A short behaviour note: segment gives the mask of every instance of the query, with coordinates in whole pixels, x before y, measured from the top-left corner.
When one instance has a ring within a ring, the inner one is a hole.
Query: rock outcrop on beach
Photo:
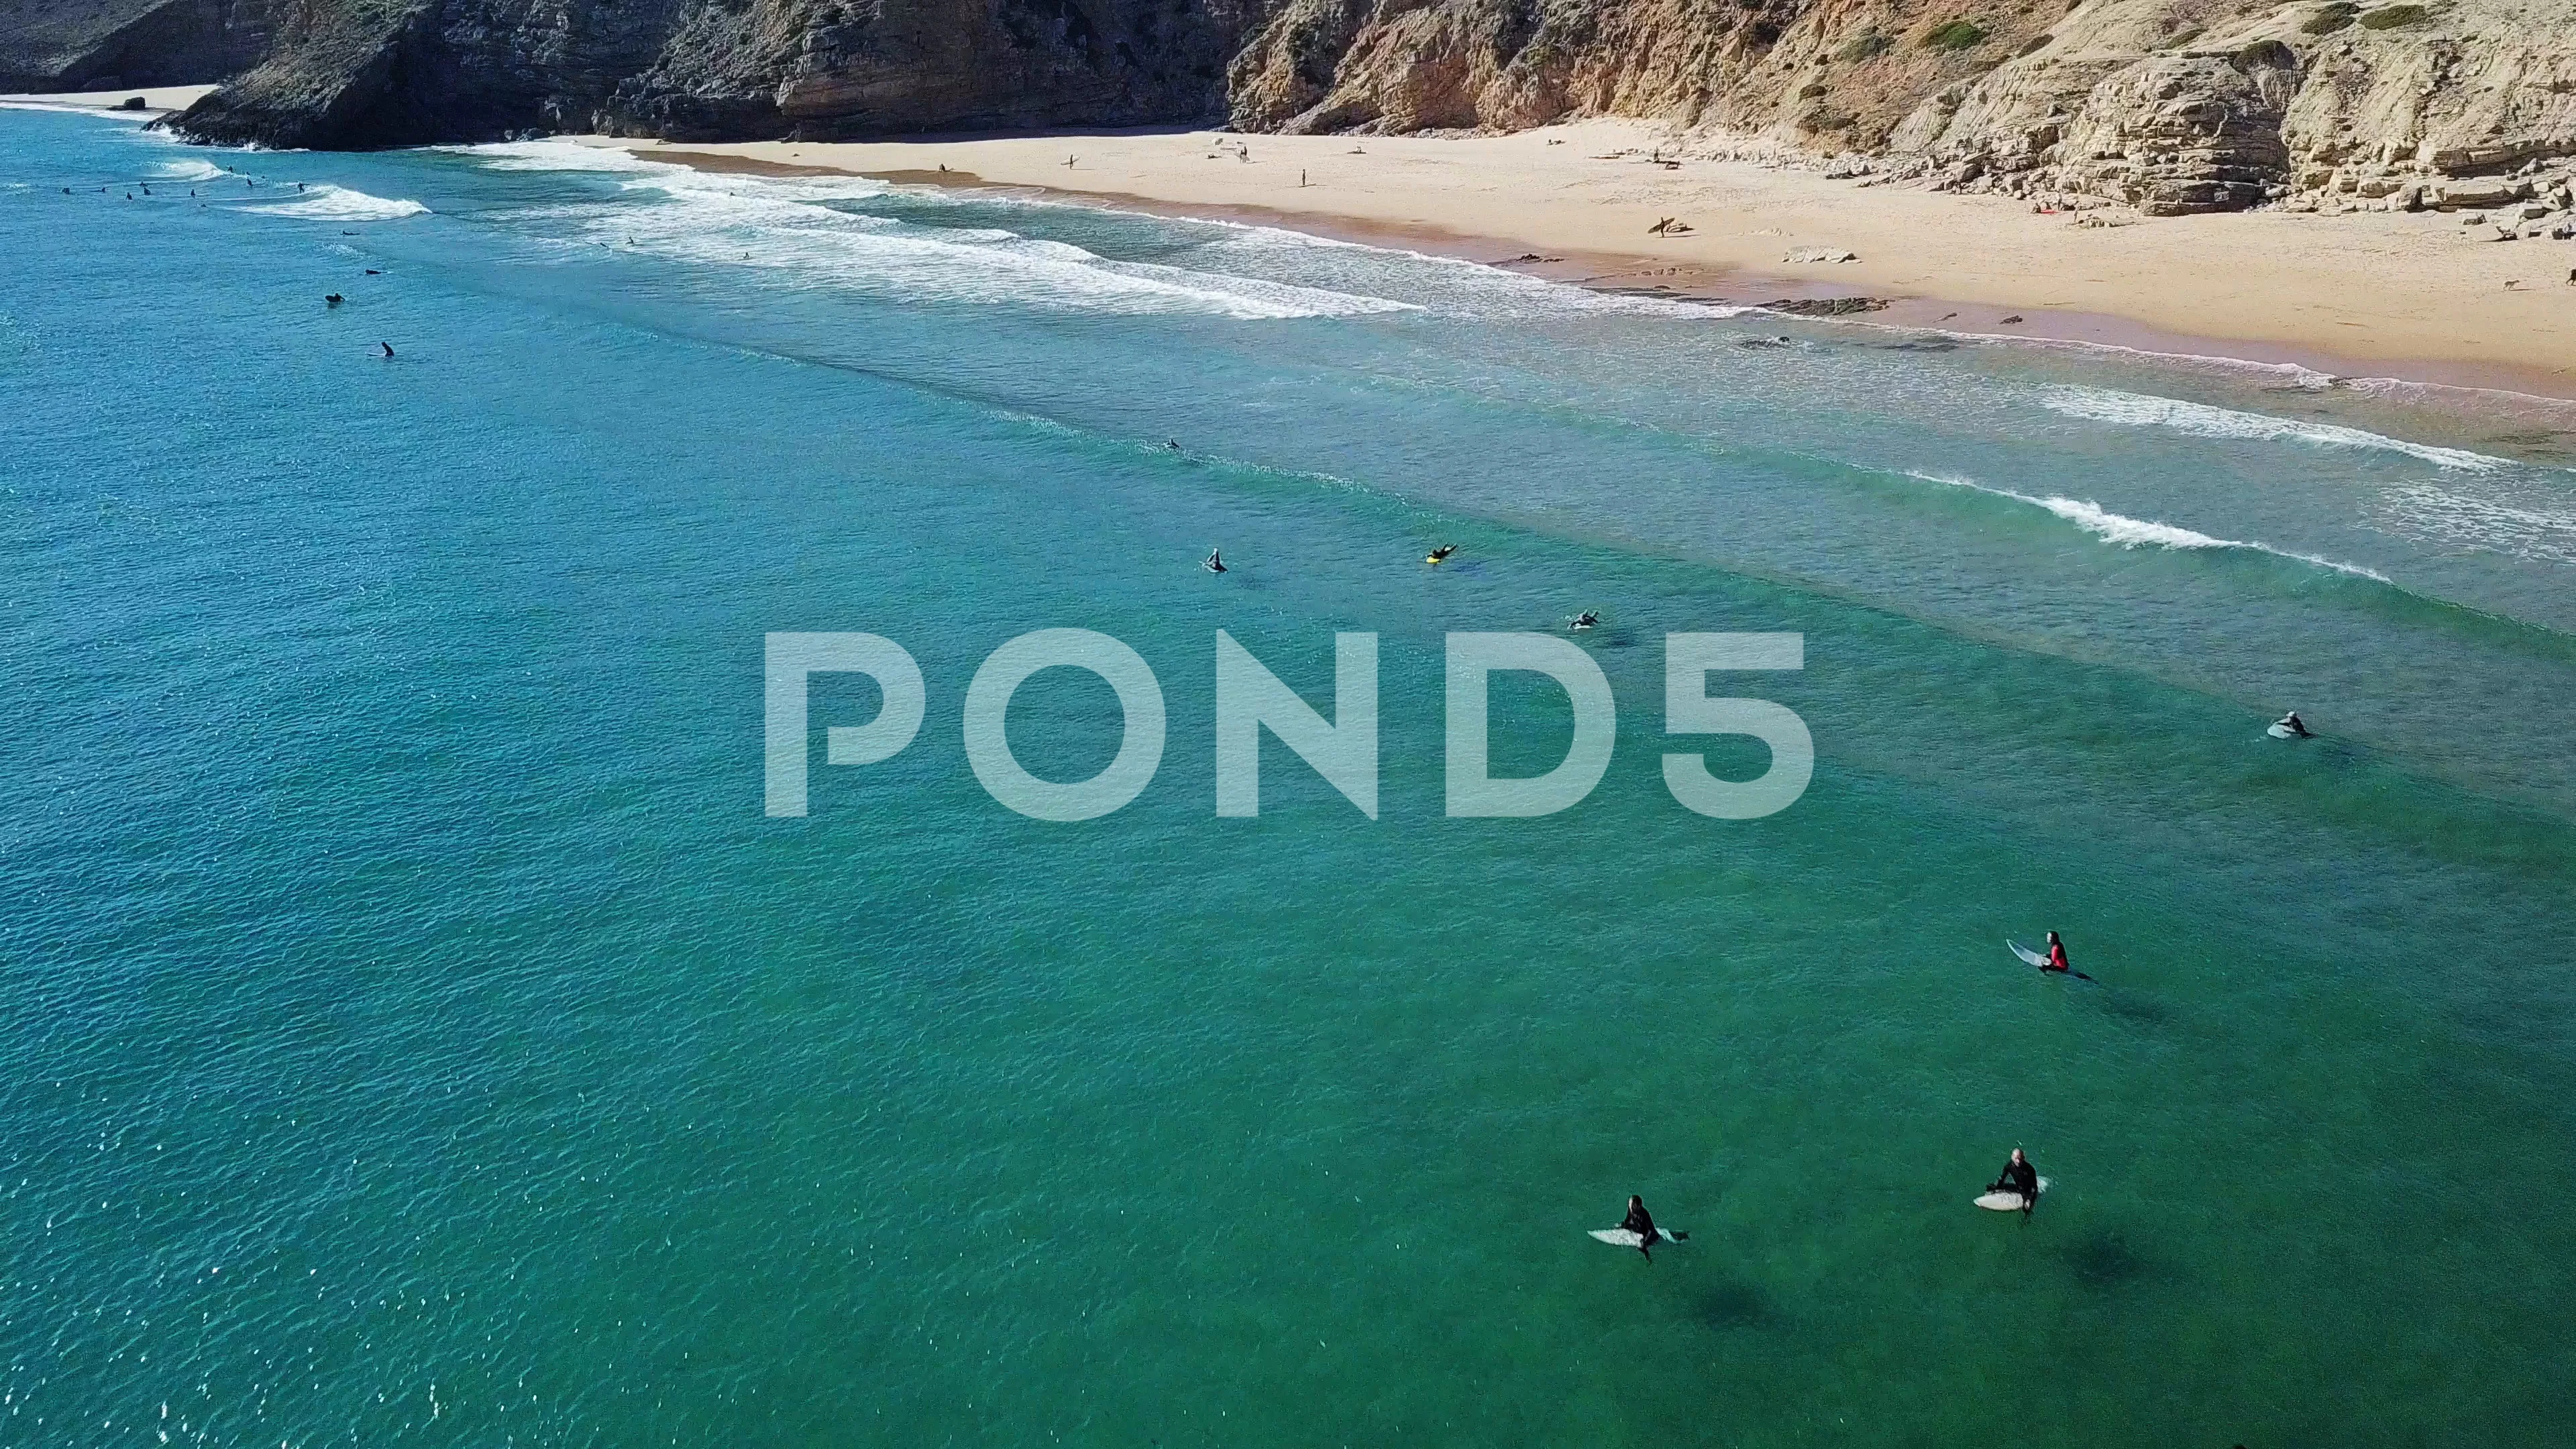
[[[1399,132],[1446,128],[1520,128],[1585,116],[1631,116],[1841,159],[1846,173],[2174,215],[2289,200],[2328,205],[2493,205],[2528,198],[2471,184],[2576,153],[2576,0],[2074,0],[1719,0],[158,0],[0,0],[0,69],[27,86],[233,79],[177,122],[198,138],[286,145],[367,146],[577,129],[688,139],[851,136],[948,129],[1227,122],[1243,130]]]

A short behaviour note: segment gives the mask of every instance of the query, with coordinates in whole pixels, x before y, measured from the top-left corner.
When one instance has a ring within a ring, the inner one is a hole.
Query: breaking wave
[[[2043,406],[2066,416],[2127,426],[2159,426],[2204,437],[2239,440],[2286,441],[2397,452],[2454,470],[2487,471],[2511,465],[2505,460],[2478,453],[2411,442],[2340,425],[2290,419],[2143,394],[2088,387],[2065,386],[2049,388],[2038,398]]]
[[[2041,497],[1985,485],[1966,478],[1907,470],[1906,476],[1927,482],[1966,489],[2041,509],[2112,545],[2128,549],[2151,547],[2178,550],[2237,550],[2258,552],[2382,583],[2393,582],[2386,576],[2366,567],[2252,541],[2224,539],[2172,524],[2133,518],[2104,509],[2096,503],[2059,496]]]
[[[565,140],[533,140],[433,148],[478,159],[489,169],[503,171],[584,171],[610,173],[640,173],[682,171],[685,167],[641,158],[622,148],[589,145]]]
[[[687,262],[773,270],[782,284],[874,293],[918,303],[1013,304],[1092,312],[1214,315],[1250,321],[1351,316],[1413,309],[1409,303],[1291,283],[1108,258],[1069,243],[1029,237],[1001,228],[944,228],[870,215],[831,204],[883,196],[888,185],[859,176],[772,178],[717,174],[647,162],[621,188],[646,203],[573,208],[583,240]],[[569,148],[525,146],[504,161],[538,167],[553,164]]]
[[[299,219],[346,222],[370,222],[394,220],[427,213],[429,208],[416,200],[384,198],[327,183],[315,183],[294,199],[246,206],[244,210]]]

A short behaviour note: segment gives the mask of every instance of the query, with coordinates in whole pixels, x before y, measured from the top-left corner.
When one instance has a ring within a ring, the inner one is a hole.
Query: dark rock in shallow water
[[[1882,310],[1890,304],[1886,299],[1867,297],[1780,299],[1760,304],[1765,310],[1793,315],[1810,316],[1840,316]]]

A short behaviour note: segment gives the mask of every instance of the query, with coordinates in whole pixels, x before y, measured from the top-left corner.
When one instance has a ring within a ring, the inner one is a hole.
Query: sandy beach
[[[0,104],[32,105],[85,110],[138,110],[149,115],[183,110],[217,87],[210,84],[182,86],[133,88],[92,92],[0,94]],[[128,108],[124,102],[138,97],[144,102],[140,108]]]
[[[1032,188],[1159,212],[1249,220],[1469,258],[1574,282],[1742,303],[1786,297],[1865,296],[1889,300],[1878,321],[2306,365],[2335,375],[2376,376],[2576,398],[2576,241],[2499,241],[2458,214],[2244,212],[2099,225],[2009,199],[1879,185],[1705,154],[1715,148],[1642,121],[1595,120],[1505,135],[1372,137],[1243,135],[1166,130],[911,138],[863,143],[714,143],[578,138],[712,169],[836,171],[935,184]],[[112,110],[138,95],[152,113],[184,109],[212,86],[0,97],[0,103]],[[1655,234],[1665,217],[1689,229]]]
[[[2576,397],[2576,242],[2496,242],[2455,214],[2246,212],[2093,227],[2013,200],[1877,186],[1739,160],[1687,159],[1672,167],[1648,158],[1676,148],[1672,134],[1642,122],[1594,121],[1497,136],[1268,136],[1166,131],[911,139],[864,143],[666,143],[584,138],[706,167],[808,168],[950,184],[1037,187],[1145,209],[1257,219],[1348,238],[1404,244],[1599,285],[1649,287],[1738,301],[1845,294],[1893,299],[1881,320],[2304,364],[2326,371]],[[1802,251],[1852,252],[1852,262],[1790,262]],[[1667,216],[1691,228],[1683,235],[1649,234]]]

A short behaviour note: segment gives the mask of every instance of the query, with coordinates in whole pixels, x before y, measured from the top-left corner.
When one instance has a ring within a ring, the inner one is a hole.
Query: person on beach
[[[2047,933],[2048,961],[2041,969],[2046,971],[2072,974],[2071,964],[2058,933],[2053,930]],[[2016,1160],[2019,1154],[2016,1150]]]
[[[2037,1172],[2019,1147],[2015,1147],[1999,1178],[1987,1188],[1989,1192],[2010,1192],[2020,1196],[2025,1217],[2031,1213],[2039,1192]]]
[[[2294,709],[2289,712],[2280,720],[2275,723],[2280,727],[2287,730],[2293,735],[2300,738],[2311,738],[2311,733]]]

